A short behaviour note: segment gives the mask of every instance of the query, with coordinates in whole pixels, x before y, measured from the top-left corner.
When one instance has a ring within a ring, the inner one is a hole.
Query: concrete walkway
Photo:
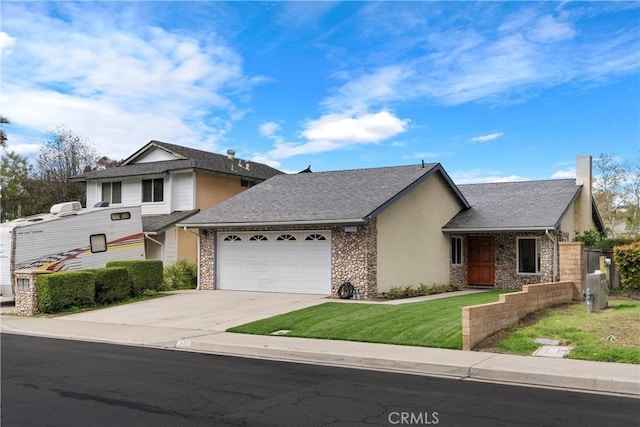
[[[285,361],[388,371],[394,372],[567,389],[603,393],[611,393],[640,398],[640,366],[636,365],[512,355],[355,342],[237,334],[222,332],[228,327],[271,315],[328,301],[325,297],[317,296],[274,294],[227,295],[223,291],[209,292],[188,292],[138,303],[60,317],[35,317],[1,316],[0,332],[56,338],[110,343]],[[244,310],[237,310],[232,320],[233,306],[228,306],[229,300],[237,298],[243,301]],[[215,309],[218,305],[232,310],[215,318]],[[210,318],[197,322],[199,310],[210,313]],[[188,317],[178,319],[176,312]],[[172,310],[165,309],[170,302]]]

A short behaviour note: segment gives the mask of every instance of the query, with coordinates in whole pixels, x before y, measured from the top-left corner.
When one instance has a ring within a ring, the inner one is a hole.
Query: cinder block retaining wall
[[[523,291],[514,293],[502,294],[498,302],[473,306],[464,307],[462,313],[463,350],[471,350],[486,338],[495,333],[516,323],[528,314],[547,307],[572,302],[574,287],[573,282],[562,282],[528,285],[523,286]]]

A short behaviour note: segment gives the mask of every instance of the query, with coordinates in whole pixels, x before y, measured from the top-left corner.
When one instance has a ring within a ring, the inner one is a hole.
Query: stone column
[[[584,263],[584,242],[559,242],[559,269],[560,281],[568,281],[573,282],[574,286],[573,293],[573,299],[581,301],[583,298],[583,293],[585,284]]]
[[[214,234],[213,230],[201,230],[199,235],[200,243],[200,253],[198,269],[198,281],[197,290],[211,290],[215,289],[214,254],[215,243],[214,238]]]
[[[16,287],[15,288],[15,303],[16,313],[20,315],[32,316],[38,313],[37,302],[36,279],[38,275],[50,273],[49,271],[39,270],[23,270],[15,272]]]

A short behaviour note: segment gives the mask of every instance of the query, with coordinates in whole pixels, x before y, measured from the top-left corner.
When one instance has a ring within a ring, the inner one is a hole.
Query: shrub
[[[574,241],[580,241],[584,243],[586,247],[589,247],[605,249],[610,249],[615,246],[631,244],[632,243],[638,241],[638,239],[633,237],[615,237],[607,238],[603,236],[596,230],[587,230],[574,238]]]
[[[622,288],[626,290],[640,290],[640,242],[627,245],[614,247],[614,259],[619,270],[622,281]]]
[[[408,298],[442,293],[461,290],[462,286],[460,284],[451,282],[453,283],[425,285],[427,284],[420,284],[416,289],[411,286],[397,287],[393,287],[383,296],[389,299],[395,299]]]
[[[47,313],[55,313],[74,306],[94,305],[95,285],[95,277],[93,273],[88,271],[69,271],[37,276],[36,283],[37,307],[40,312]]]
[[[98,304],[105,304],[125,299],[131,294],[131,287],[128,270],[124,267],[110,267],[92,270],[95,276],[95,302]]]
[[[164,289],[195,289],[197,286],[197,267],[196,265],[185,260],[180,260],[175,263],[164,268]]]
[[[122,261],[112,261],[107,263],[107,267],[125,267],[128,271],[129,275],[130,287],[132,296],[138,296],[142,295],[149,290],[156,291],[161,289],[163,281],[163,265],[161,260],[124,260]]]

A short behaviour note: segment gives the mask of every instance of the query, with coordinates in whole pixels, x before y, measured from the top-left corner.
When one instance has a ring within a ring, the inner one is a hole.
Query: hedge
[[[95,302],[98,304],[104,304],[122,300],[128,297],[131,292],[131,287],[128,270],[124,267],[110,267],[91,270],[95,276]]]
[[[138,296],[142,295],[148,290],[157,291],[161,289],[163,282],[163,265],[161,260],[124,260],[122,261],[112,261],[107,263],[106,267],[125,267],[128,271],[129,275],[130,287],[132,296]]]
[[[55,313],[74,306],[94,305],[95,285],[95,277],[93,273],[88,271],[68,271],[43,275],[39,275],[36,279],[37,308],[40,312],[47,313]]]
[[[621,276],[622,282],[621,284],[623,289],[634,290],[640,290],[640,242],[627,245],[614,247],[613,251],[614,255],[614,259]]]

